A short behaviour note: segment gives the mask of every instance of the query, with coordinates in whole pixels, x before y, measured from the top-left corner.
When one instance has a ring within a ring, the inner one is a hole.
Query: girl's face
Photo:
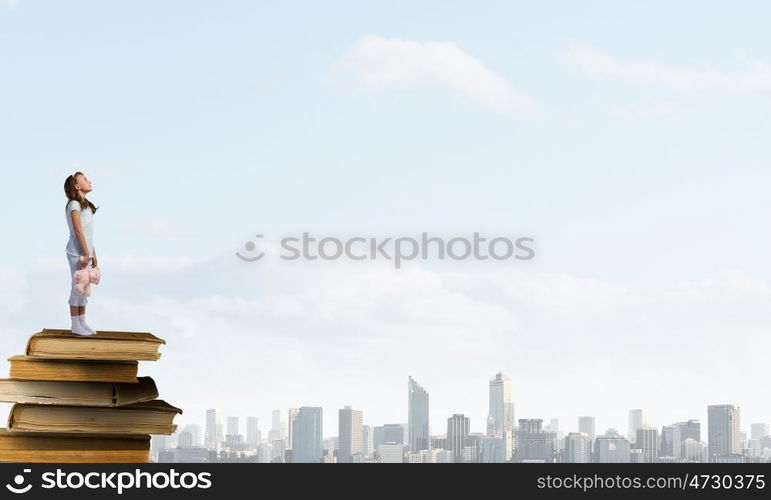
[[[84,175],[78,175],[75,180],[76,189],[80,190],[80,192],[84,195],[92,191],[92,184],[90,180]]]

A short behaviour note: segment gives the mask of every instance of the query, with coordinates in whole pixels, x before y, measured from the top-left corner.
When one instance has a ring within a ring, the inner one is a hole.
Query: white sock
[[[78,316],[80,324],[84,329],[93,334],[97,333],[86,323],[85,317],[85,314],[83,314]]]
[[[85,328],[82,324],[80,320],[80,316],[71,316],[72,321],[72,325],[71,332],[74,334],[83,336],[92,335],[93,333]]]

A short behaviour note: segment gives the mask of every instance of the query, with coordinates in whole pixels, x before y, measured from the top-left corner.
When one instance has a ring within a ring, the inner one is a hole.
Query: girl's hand
[[[82,256],[80,257],[81,263],[81,269],[84,269],[88,267],[88,265],[90,258],[87,256]]]
[[[92,258],[92,267],[97,267],[97,258],[95,254]]]

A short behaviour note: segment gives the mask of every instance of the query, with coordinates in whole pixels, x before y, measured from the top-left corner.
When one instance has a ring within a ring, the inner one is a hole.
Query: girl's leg
[[[86,298],[77,294],[74,284],[71,284],[70,297],[68,301],[72,323],[71,332],[77,335],[92,335],[93,331],[87,328],[83,324],[83,317],[82,315],[85,309]],[[68,256],[70,271],[70,275],[80,268],[79,259],[75,256]]]
[[[91,333],[91,334],[95,334],[96,333],[86,322],[85,313],[86,307],[84,304],[83,306],[79,306],[79,319],[81,326]]]
[[[73,305],[69,305],[71,320],[72,324],[71,329],[73,332],[81,330],[80,321],[79,310],[79,306]]]

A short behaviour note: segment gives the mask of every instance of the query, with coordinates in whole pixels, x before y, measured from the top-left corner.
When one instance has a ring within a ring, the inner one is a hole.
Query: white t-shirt
[[[80,217],[80,221],[86,243],[89,250],[89,255],[93,256],[93,212],[89,206],[82,210],[79,202],[75,200],[70,200],[66,207],[66,218],[69,230],[69,240],[66,249],[66,254],[71,255],[78,256],[82,255],[82,249],[75,233],[71,215],[71,211],[76,210],[81,212]]]

